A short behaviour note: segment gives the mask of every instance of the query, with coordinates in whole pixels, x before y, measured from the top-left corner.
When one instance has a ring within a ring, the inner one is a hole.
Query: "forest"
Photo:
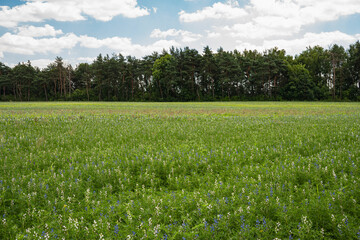
[[[252,101],[261,100],[282,101],[360,101],[360,42],[358,41],[347,48],[335,44],[326,49],[319,46],[309,47],[298,55],[294,56],[287,55],[285,51],[275,48],[260,52],[255,50],[233,51],[226,51],[221,48],[214,53],[209,47],[205,47],[202,53],[188,47],[164,50],[160,53],[156,52],[140,59],[132,56],[124,56],[120,54],[106,55],[99,55],[91,64],[81,63],[74,68],[68,64],[59,56],[43,70],[33,66],[30,61],[19,64],[11,68],[0,62],[0,93],[2,101],[170,101],[238,101],[247,100]]]

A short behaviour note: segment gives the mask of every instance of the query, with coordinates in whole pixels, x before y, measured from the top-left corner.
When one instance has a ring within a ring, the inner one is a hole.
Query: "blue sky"
[[[140,58],[155,51],[161,51],[172,46],[197,48],[200,52],[207,45],[215,51],[220,47],[230,50],[256,49],[260,51],[274,47],[285,49],[288,54],[295,55],[310,46],[319,45],[327,49],[333,44],[340,44],[346,48],[360,39],[360,0],[233,0],[78,0],[0,0],[0,61],[10,66],[29,60],[35,65],[43,68],[58,56],[74,66],[81,62],[91,62],[100,53],[105,54],[120,53],[124,55],[132,55]]]

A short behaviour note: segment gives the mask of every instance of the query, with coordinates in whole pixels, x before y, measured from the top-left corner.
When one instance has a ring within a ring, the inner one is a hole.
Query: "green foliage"
[[[214,53],[209,47],[205,47],[201,55],[197,50],[186,47],[182,49],[171,47],[169,51],[163,50],[161,54],[156,52],[140,59],[130,56],[125,57],[120,54],[106,55],[99,55],[91,64],[81,63],[75,69],[64,63],[61,57],[56,57],[55,61],[42,70],[33,68],[30,62],[16,66],[12,69],[0,63],[0,94],[2,100],[29,101],[34,100],[123,101],[205,101],[264,100],[279,101],[283,99],[288,100],[307,100],[358,101],[360,92],[360,60],[359,56],[360,42],[350,45],[348,50],[336,44],[327,49],[317,46],[308,48],[294,58],[286,54],[285,50],[274,48],[262,52],[247,50],[240,52],[236,50],[232,51],[226,51],[221,48]]]
[[[309,72],[304,66],[305,65],[298,64],[296,65],[288,65],[288,71],[289,79],[283,90],[283,97],[288,100],[308,100],[306,101],[314,100],[314,84],[311,78],[311,76]]]
[[[267,102],[161,103],[1,103],[0,111],[0,239],[127,239],[354,239],[359,238],[360,212],[360,180],[359,159],[360,105],[356,103],[271,103]],[[294,71],[307,75],[300,64]]]

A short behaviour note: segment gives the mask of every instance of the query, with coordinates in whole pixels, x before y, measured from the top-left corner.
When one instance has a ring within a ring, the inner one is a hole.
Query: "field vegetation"
[[[44,103],[35,102],[31,103],[0,103],[0,239],[354,239],[360,239],[360,103],[248,102],[180,103],[78,103],[60,102]]]

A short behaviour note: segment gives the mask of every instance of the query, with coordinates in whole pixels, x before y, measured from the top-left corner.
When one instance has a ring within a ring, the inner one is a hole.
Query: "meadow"
[[[281,102],[157,103],[75,103],[63,102],[41,103],[2,103],[0,110],[0,239],[360,239],[360,103]]]

